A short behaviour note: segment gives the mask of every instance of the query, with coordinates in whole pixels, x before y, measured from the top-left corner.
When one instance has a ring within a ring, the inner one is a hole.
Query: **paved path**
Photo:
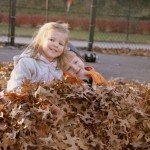
[[[113,77],[122,77],[131,80],[138,80],[142,82],[146,81],[144,82],[150,83],[150,57],[132,56],[128,56],[112,55],[97,53],[97,55],[99,58],[98,62],[94,63],[87,63],[86,61],[86,65],[88,65],[92,66],[99,72],[108,80]],[[0,47],[0,62],[5,62],[12,61],[13,56],[21,53],[22,51],[21,49],[17,49],[12,47]],[[80,53],[88,53],[87,51],[83,51]]]

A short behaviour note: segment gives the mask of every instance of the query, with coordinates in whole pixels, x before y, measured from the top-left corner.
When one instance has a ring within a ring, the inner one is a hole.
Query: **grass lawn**
[[[94,35],[94,40],[99,41],[109,41],[113,42],[117,41],[124,42],[129,42],[146,43],[150,43],[150,35],[134,34],[130,34],[128,37],[127,34],[121,33],[107,33],[96,31]],[[89,32],[87,31],[81,30],[77,29],[79,30],[71,30],[70,33],[70,39],[87,40],[89,39]],[[19,36],[31,36],[36,32],[38,28],[26,27],[16,27],[15,32],[16,35]],[[8,35],[8,33],[9,29],[7,25],[4,25],[0,24],[0,35]]]

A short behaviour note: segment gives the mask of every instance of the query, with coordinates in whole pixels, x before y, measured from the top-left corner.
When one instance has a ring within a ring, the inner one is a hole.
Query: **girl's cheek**
[[[48,40],[47,45],[51,46],[49,45],[52,45],[52,43],[53,42],[49,41]]]

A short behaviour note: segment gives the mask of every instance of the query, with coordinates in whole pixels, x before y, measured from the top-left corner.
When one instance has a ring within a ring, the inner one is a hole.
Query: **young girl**
[[[51,22],[43,25],[39,30],[35,36],[32,42],[20,56],[15,56],[14,59],[14,68],[11,74],[10,80],[8,82],[7,87],[7,91],[13,90],[17,90],[17,88],[21,85],[23,80],[26,78],[30,80],[32,82],[41,81],[45,81],[45,82],[53,80],[54,78],[59,79],[61,79],[63,74],[61,70],[56,68],[57,64],[56,58],[58,58],[63,52],[63,51],[66,47],[68,40],[68,32],[69,34],[68,28],[68,24],[63,23]]]
[[[87,66],[85,67],[84,63],[82,58],[75,53],[71,51],[66,50],[65,49],[63,53],[58,60],[58,68],[62,69],[62,70],[64,73],[64,77],[69,78],[70,78],[71,81],[74,82],[86,83],[94,88],[95,88],[95,85],[99,84],[106,86],[108,86],[108,84],[107,82],[101,74],[95,71],[93,67]]]

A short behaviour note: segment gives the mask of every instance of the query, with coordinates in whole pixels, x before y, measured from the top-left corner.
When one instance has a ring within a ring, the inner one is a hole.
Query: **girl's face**
[[[54,30],[53,29],[50,33],[45,39],[42,46],[42,55],[50,61],[54,61],[52,60],[60,56],[62,53],[64,49],[67,39],[67,35],[64,33]]]
[[[63,71],[69,75],[73,77],[76,77],[82,79],[82,77],[84,77],[86,73],[85,66],[82,60],[77,56],[75,56],[70,62],[69,61],[64,69],[63,67]]]

